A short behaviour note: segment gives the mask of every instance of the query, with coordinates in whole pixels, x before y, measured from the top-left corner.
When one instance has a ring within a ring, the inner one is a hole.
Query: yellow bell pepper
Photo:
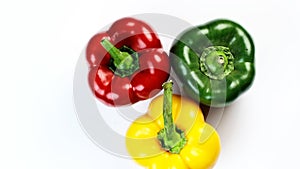
[[[163,85],[164,91],[164,95],[156,98],[149,104],[148,112],[135,120],[129,128],[126,134],[126,146],[129,154],[137,163],[148,169],[212,169],[220,153],[220,139],[215,129],[204,121],[202,113],[197,104],[185,98],[172,94],[172,81],[166,83]]]

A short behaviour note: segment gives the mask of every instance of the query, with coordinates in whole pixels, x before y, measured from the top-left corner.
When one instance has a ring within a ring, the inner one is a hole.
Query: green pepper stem
[[[163,86],[164,92],[163,107],[163,111],[164,127],[158,134],[158,140],[159,138],[161,144],[164,149],[172,153],[177,154],[179,153],[186,143],[186,139],[183,131],[182,131],[176,127],[173,120],[172,111],[172,87],[173,83],[170,79],[170,81],[164,83]]]
[[[221,46],[211,46],[206,48],[205,48],[200,58],[200,70],[207,76],[212,79],[218,80],[222,80],[224,78],[234,70],[234,58],[232,54],[229,49],[229,48]]]
[[[138,54],[136,52],[129,48],[125,46],[119,49],[114,46],[108,39],[103,39],[101,42],[101,44],[104,48],[110,55],[113,61],[113,65],[109,68],[116,72],[114,73],[122,77],[128,76],[132,74],[139,68]]]

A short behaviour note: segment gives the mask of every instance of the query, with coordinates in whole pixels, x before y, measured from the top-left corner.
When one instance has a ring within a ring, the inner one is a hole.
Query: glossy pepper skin
[[[205,122],[202,113],[197,104],[190,100],[179,96],[180,95],[171,95],[171,107],[165,109],[165,96],[160,96],[154,99],[150,104],[147,113],[134,121],[129,128],[126,135],[126,144],[128,152],[137,163],[148,169],[211,169],[216,162],[220,151],[220,139],[215,129]],[[175,145],[173,149],[169,150],[165,149],[167,143],[173,143],[168,141],[168,138],[172,141],[175,136],[171,134],[172,137],[159,137],[162,132],[163,131],[168,129],[171,120],[166,120],[165,110],[168,112],[172,112],[169,117],[174,120],[174,126],[179,138],[177,142],[173,142]],[[165,144],[161,143],[161,138],[166,139]]]
[[[152,97],[160,91],[162,83],[168,80],[170,68],[169,59],[167,55],[163,50],[159,38],[153,29],[143,21],[132,18],[123,18],[113,23],[107,31],[98,33],[92,37],[88,43],[86,50],[86,56],[90,69],[88,77],[90,87],[94,94],[98,98],[104,103],[111,106],[120,106],[134,103]]]
[[[173,43],[170,52],[170,59],[172,67],[183,84],[185,90],[188,95],[195,100],[209,106],[218,107],[222,107],[228,105],[249,88],[253,82],[255,76],[254,53],[254,44],[252,39],[248,32],[239,24],[229,20],[220,19],[195,27],[189,29],[180,34]]]

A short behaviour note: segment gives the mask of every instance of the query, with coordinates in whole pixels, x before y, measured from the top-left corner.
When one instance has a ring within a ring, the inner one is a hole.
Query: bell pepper
[[[248,32],[239,24],[229,20],[215,20],[206,24],[190,28],[179,35],[173,43],[170,52],[170,61],[173,69],[183,84],[184,90],[191,98],[205,105],[215,107],[222,107],[230,104],[241,94],[247,90],[253,82],[255,74],[254,55],[254,44],[252,39]]]
[[[155,31],[147,24],[143,21],[132,18],[123,18],[113,23],[107,31],[98,33],[92,37],[88,43],[86,50],[86,58],[90,69],[88,77],[90,87],[96,97],[104,103],[111,106],[118,106],[130,104],[153,97],[155,95],[162,89],[161,85],[167,80],[169,76],[170,66],[169,59],[166,53],[163,51],[162,46]]]
[[[201,111],[197,104],[190,100],[174,94],[172,96],[172,82],[170,81],[163,85],[165,95],[156,97],[150,104],[147,113],[136,119],[129,128],[126,134],[126,145],[128,152],[137,163],[148,169],[211,169],[215,164],[220,152],[220,139],[215,129],[205,122]]]

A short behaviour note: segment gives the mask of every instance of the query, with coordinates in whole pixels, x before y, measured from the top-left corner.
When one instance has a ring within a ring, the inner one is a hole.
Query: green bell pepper
[[[190,28],[179,35],[173,43],[170,52],[170,59],[172,67],[178,77],[183,84],[183,87],[188,96],[205,105],[216,107],[226,106],[236,99],[238,96],[249,88],[253,82],[255,74],[254,55],[254,44],[252,39],[248,32],[240,25],[230,20],[215,20],[206,24],[191,28]]]

